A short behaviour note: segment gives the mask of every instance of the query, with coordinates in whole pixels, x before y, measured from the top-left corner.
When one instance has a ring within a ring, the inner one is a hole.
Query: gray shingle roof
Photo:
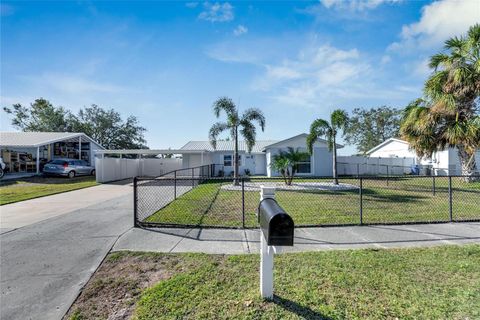
[[[35,147],[59,141],[77,138],[80,136],[87,141],[97,143],[83,133],[57,132],[0,132],[0,146],[21,147]]]
[[[234,141],[217,141],[217,145],[216,150],[214,150],[209,141],[190,141],[179,149],[188,150],[197,150],[218,151],[234,151]],[[270,145],[277,142],[276,140],[257,140],[252,150],[252,153],[261,153],[265,146]],[[247,149],[245,141],[239,141],[239,151],[243,151],[246,152]]]

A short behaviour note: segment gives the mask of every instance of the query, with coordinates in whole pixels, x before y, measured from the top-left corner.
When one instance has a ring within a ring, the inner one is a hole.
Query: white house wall
[[[382,158],[397,157],[404,158],[402,157],[411,158],[416,158],[416,155],[414,151],[409,149],[409,145],[406,143],[398,141],[390,141],[389,143],[383,146],[379,149],[368,155],[371,157],[380,157]]]
[[[261,154],[255,153],[250,154],[242,151],[240,151],[239,154],[241,158],[241,164],[239,167],[239,173],[244,176],[245,170],[249,170],[251,175],[260,174],[265,174],[265,154]],[[233,173],[234,169],[233,156],[233,152],[225,151],[217,151],[212,153],[212,163],[220,165],[220,167],[223,167],[224,174],[227,176]],[[224,166],[224,155],[232,155],[232,166]],[[248,159],[247,157],[252,157]]]
[[[311,170],[310,174],[305,174],[303,175],[316,176],[332,176],[332,162],[333,164],[332,154],[328,150],[326,143],[318,141],[313,145],[313,154],[311,157]],[[279,176],[279,173],[271,169],[271,164],[274,156],[280,153],[280,149],[286,151],[288,147],[291,147],[306,152],[307,150],[306,140],[305,136],[299,136],[299,137],[276,144],[272,147],[267,148],[266,153],[266,166],[267,176]]]

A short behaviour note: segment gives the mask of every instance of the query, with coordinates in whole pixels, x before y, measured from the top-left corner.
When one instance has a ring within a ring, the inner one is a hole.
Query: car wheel
[[[75,176],[75,171],[71,171],[68,173],[68,177],[70,178],[74,178]]]
[[[4,174],[4,171],[1,167],[0,169],[0,179],[3,178]]]
[[[91,171],[91,175],[94,176],[95,176],[96,172],[95,169]]]

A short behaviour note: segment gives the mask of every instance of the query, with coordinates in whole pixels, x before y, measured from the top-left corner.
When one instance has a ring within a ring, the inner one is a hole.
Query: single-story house
[[[100,144],[83,133],[57,132],[0,132],[0,154],[6,166],[7,173],[40,173],[45,163],[51,160],[59,158],[81,159],[85,161],[90,165],[95,166],[95,151],[104,149]]]
[[[397,138],[390,138],[368,151],[367,154],[370,157],[393,158],[413,158],[415,163],[416,164],[430,167],[434,170],[435,174],[461,174],[461,166],[456,148],[448,148],[444,150],[440,150],[434,153],[431,158],[419,158],[410,146],[408,142]],[[480,165],[480,150],[477,150],[475,157],[477,165]]]
[[[247,152],[246,142],[239,140],[239,170],[240,174],[262,175],[273,176],[279,176],[278,172],[272,170],[271,165],[274,155],[278,154],[281,150],[285,150],[289,147],[303,151],[307,151],[306,139],[307,134],[303,133],[284,140],[262,140],[256,141],[255,145],[250,153]],[[183,162],[182,167],[187,168],[210,164],[218,164],[221,166],[216,166],[215,174],[218,174],[218,170],[222,170],[225,175],[231,174],[234,169],[233,155],[234,149],[234,141],[217,141],[217,146],[214,150],[209,141],[191,141],[187,143],[179,149],[173,152],[182,154]],[[332,176],[332,154],[328,149],[326,140],[319,139],[314,145],[312,156],[306,157],[303,162],[299,164],[299,171],[296,175],[303,176]],[[337,144],[337,148],[342,148],[343,146]]]

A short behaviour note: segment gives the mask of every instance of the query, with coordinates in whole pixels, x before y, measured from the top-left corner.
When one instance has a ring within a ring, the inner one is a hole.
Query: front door
[[[245,170],[248,170],[249,174],[252,175],[256,174],[255,169],[255,159],[254,155],[248,154],[247,154],[243,156],[245,162],[244,165]]]

